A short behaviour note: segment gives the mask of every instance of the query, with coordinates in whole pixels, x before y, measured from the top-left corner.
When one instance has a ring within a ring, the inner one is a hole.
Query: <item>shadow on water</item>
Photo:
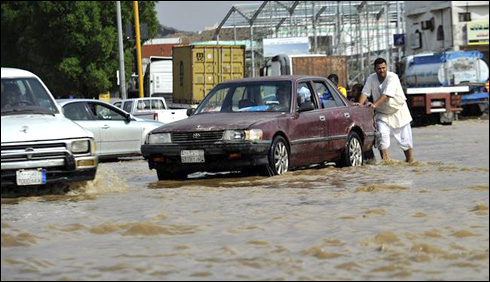
[[[428,178],[439,177],[444,173],[488,172],[488,168],[481,168],[461,167],[440,162],[426,162],[416,161],[412,163],[396,160],[389,160],[370,163],[361,167],[351,167],[319,166],[297,169],[279,176],[267,177],[246,173],[233,172],[216,174],[202,173],[191,174],[187,180],[174,180],[150,182],[145,185],[149,189],[201,188],[246,188],[285,189],[289,188],[296,189],[335,189],[356,191],[357,188],[368,187],[376,184],[376,191],[388,186],[394,188],[384,190],[401,190],[396,187],[411,187],[411,175],[419,178],[425,174]]]
[[[164,189],[187,188],[251,188],[251,187],[272,189],[275,188],[296,188],[310,189],[325,188],[325,184],[334,183],[333,187],[345,187],[342,177],[348,178],[352,171],[352,168],[337,168],[333,166],[320,165],[306,168],[302,168],[291,171],[279,176],[268,177],[264,176],[260,176],[252,172],[234,172],[213,174],[209,173],[198,173],[190,175],[187,180],[171,180],[152,182],[147,185],[148,189]]]
[[[121,179],[118,173],[112,170],[103,167],[99,167],[96,177],[93,181],[88,181],[67,183],[38,186],[12,187],[2,188],[1,194],[2,200],[2,204],[16,203],[15,198],[37,197],[41,197],[42,201],[71,200],[75,201],[95,199],[96,195],[111,193],[124,192],[130,188],[123,179]]]

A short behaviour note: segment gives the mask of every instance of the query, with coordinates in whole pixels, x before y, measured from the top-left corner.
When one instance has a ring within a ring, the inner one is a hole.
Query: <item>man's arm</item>
[[[364,105],[364,104],[368,97],[366,94],[362,93],[359,99],[359,100],[358,104],[360,105]]]
[[[373,103],[375,104],[368,105],[371,107],[376,108],[382,105],[388,98],[388,96],[386,95],[381,95],[381,96],[378,100]]]
[[[368,102],[367,106],[368,106],[372,108],[376,108],[382,105],[388,98],[388,96],[386,95],[381,95],[381,96],[378,100],[373,103]],[[359,105],[364,105],[368,97],[367,95],[363,94],[361,94],[361,96],[359,100]]]

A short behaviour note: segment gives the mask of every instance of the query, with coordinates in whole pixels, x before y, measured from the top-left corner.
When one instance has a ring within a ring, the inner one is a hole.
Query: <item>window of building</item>
[[[444,39],[444,30],[442,25],[441,24],[438,28],[437,33],[437,41],[443,41]]]
[[[459,22],[470,22],[471,20],[471,13],[469,12],[465,12],[463,13],[459,13]]]

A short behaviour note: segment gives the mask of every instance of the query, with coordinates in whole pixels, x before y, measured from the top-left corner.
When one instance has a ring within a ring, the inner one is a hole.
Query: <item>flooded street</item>
[[[394,161],[372,164],[357,168],[336,168],[332,166],[291,172],[282,176],[270,178],[233,175],[195,175],[188,181],[157,181],[156,171],[149,171],[146,161],[136,160],[101,164],[95,181],[65,195],[1,199],[1,280],[489,280],[489,120],[456,121],[452,126],[430,126],[413,129],[416,163],[410,164]],[[393,140],[390,154],[393,159],[403,160],[404,156]]]

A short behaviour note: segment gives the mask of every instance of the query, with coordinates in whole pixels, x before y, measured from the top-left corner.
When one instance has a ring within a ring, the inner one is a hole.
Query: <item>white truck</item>
[[[184,119],[188,117],[187,113],[187,109],[173,109],[169,107],[163,97],[147,97],[143,98],[137,98],[121,100],[114,103],[114,105],[120,108],[136,117],[146,119],[159,121],[165,123],[169,123]]]
[[[18,69],[8,68],[1,68],[1,181],[2,195],[7,190],[12,188],[14,193],[19,191],[21,187],[29,188],[33,186],[42,187],[46,184],[93,180],[98,166],[98,159],[95,153],[96,149],[93,134],[72,121],[64,117],[60,108],[47,88],[39,78],[30,72]]]

